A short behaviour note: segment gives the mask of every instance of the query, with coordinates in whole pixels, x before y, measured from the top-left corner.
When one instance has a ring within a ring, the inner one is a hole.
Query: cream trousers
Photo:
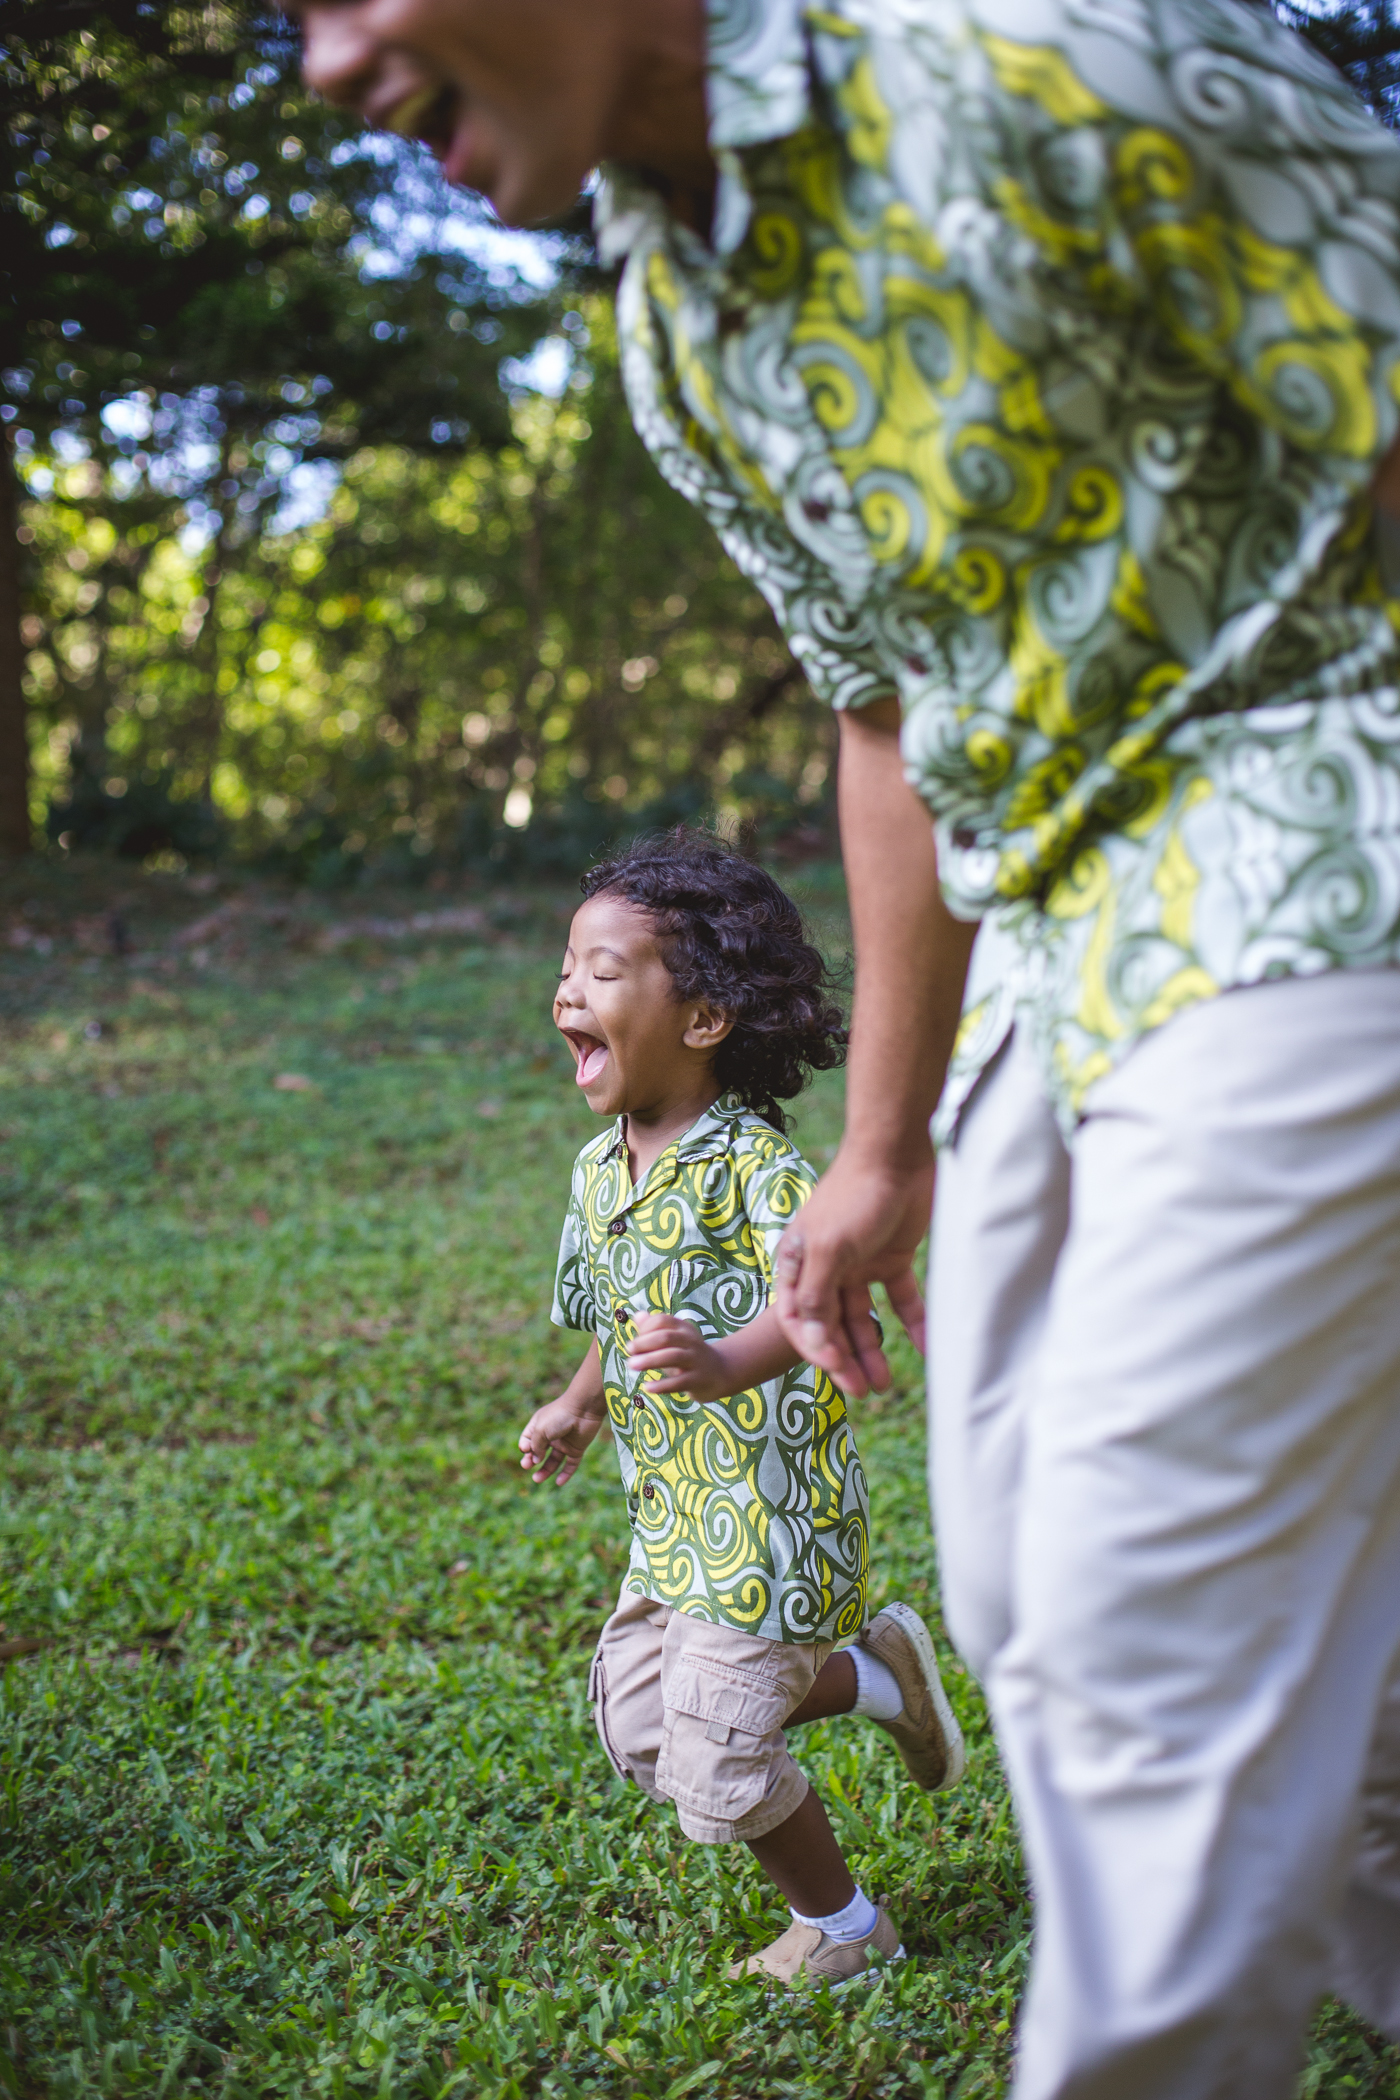
[[[1022,2027],[1016,2100],[1283,2100],[1294,2091],[1310,2012],[1329,1987],[1400,2040],[1400,971],[1342,972],[1229,993],[1169,1021],[1089,1093],[1087,1117],[1066,1147],[1027,1051],[1014,1037],[980,1086],[940,1167],[931,1262],[931,1480],[949,1630],[986,1687],[1018,1808],[1036,1904],[1035,1954]]]

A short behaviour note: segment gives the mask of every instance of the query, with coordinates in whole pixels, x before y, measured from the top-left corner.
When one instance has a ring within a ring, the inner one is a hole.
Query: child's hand
[[[561,1487],[573,1477],[588,1447],[603,1425],[605,1413],[590,1411],[567,1393],[537,1409],[519,1436],[522,1469],[532,1470],[532,1480],[537,1485],[553,1477]]]
[[[642,1375],[659,1372],[666,1375],[646,1379],[643,1390],[656,1393],[682,1393],[699,1402],[713,1402],[729,1397],[736,1389],[733,1369],[717,1349],[704,1339],[696,1325],[686,1320],[663,1314],[647,1314],[637,1319],[635,1336],[627,1348],[628,1366]]]

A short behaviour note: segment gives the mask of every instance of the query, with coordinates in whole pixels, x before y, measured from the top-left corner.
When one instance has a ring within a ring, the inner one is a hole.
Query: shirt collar
[[[737,1093],[725,1093],[676,1141],[677,1160],[686,1160],[726,1148],[731,1141],[732,1126],[736,1116],[744,1112]]]
[[[803,19],[804,0],[707,0],[707,70],[708,136],[718,167],[712,253],[721,258],[732,254],[742,242],[749,220],[749,199],[737,155],[740,150],[794,134],[811,118],[812,96]],[[601,262],[608,267],[626,257],[647,225],[669,218],[659,194],[625,167],[605,168],[594,199],[594,228]],[[703,245],[677,225],[672,231],[703,252]]]
[[[723,1095],[661,1154],[642,1183],[632,1187],[625,1207],[636,1201],[654,1180],[665,1163],[669,1161],[672,1175],[681,1163],[725,1150],[731,1141],[732,1126],[736,1116],[745,1112],[738,1095],[731,1092]],[[614,1123],[604,1158],[626,1161],[625,1116],[619,1116]]]
[[[709,141],[715,151],[748,147],[791,135],[806,123],[811,113],[811,92],[802,16],[803,0],[708,0],[708,67]]]

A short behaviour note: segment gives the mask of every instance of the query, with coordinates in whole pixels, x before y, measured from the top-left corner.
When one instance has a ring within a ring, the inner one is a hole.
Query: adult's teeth
[[[387,114],[384,120],[384,128],[406,138],[415,137],[423,121],[438,98],[441,89],[434,87],[426,87],[407,96]]]

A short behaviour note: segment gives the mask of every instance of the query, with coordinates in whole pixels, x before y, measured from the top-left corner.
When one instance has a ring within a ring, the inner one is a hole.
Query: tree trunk
[[[0,857],[18,857],[28,852],[31,844],[29,809],[29,756],[23,675],[24,653],[20,630],[20,592],[21,550],[18,538],[18,491],[10,438],[0,427]]]

